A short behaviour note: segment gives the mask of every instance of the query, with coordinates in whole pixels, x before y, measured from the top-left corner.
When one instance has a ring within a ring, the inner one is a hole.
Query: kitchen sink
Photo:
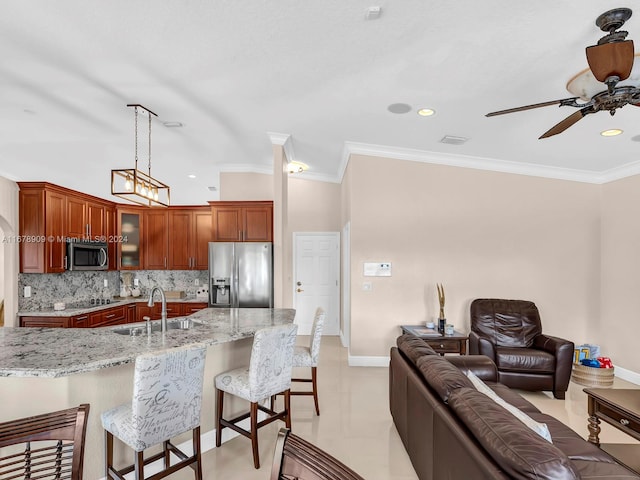
[[[193,328],[202,326],[204,323],[187,318],[178,318],[176,319],[169,319],[167,325],[167,330],[189,330]],[[142,323],[139,323],[134,326],[116,328],[111,331],[121,335],[139,336],[146,335],[146,324]],[[151,321],[152,333],[161,332],[161,324],[159,320]]]

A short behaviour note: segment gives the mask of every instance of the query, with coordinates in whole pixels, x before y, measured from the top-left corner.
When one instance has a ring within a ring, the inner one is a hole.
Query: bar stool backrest
[[[249,369],[249,389],[252,402],[259,401],[286,390],[290,388],[293,354],[298,326],[294,324],[286,324],[261,329],[255,332],[251,354]]]
[[[310,351],[312,366],[317,366],[318,364],[322,332],[326,314],[322,308],[318,307],[315,314],[314,320],[312,326],[310,342]]]
[[[183,347],[167,350],[161,353],[145,354],[138,356],[135,363],[134,386],[132,405],[132,426],[136,430],[138,440],[148,447],[195,428],[200,424],[200,419],[206,349],[205,345],[190,345]]]

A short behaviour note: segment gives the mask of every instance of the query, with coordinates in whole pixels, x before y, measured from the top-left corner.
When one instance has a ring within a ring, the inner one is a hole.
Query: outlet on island
[[[108,279],[104,279],[104,287],[108,287]]]

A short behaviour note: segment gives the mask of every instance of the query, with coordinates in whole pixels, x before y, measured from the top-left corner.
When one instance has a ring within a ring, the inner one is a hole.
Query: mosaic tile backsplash
[[[152,287],[157,285],[166,290],[176,290],[185,291],[187,297],[195,297],[197,292],[208,284],[208,271],[190,270],[184,271],[176,270],[143,270],[127,272],[111,271],[66,272],[59,274],[19,274],[19,289],[18,310],[23,311],[31,311],[52,309],[55,302],[63,302],[70,305],[83,303],[95,299],[110,299],[120,295],[121,287],[125,285],[126,281],[138,279],[141,296],[147,295]],[[24,298],[24,286],[31,286],[31,297]],[[104,280],[107,280],[108,286],[104,287]],[[197,278],[199,285],[194,284]]]

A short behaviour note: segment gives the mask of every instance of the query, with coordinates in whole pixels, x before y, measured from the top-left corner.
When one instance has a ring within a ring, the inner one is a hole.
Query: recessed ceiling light
[[[396,104],[392,104],[387,107],[388,111],[395,114],[404,114],[409,112],[413,108],[409,105],[404,103],[394,103]]]
[[[196,177],[197,176],[193,174],[190,174],[189,173],[188,178],[195,179]]]
[[[428,117],[426,116],[431,116],[435,114],[435,110],[428,108],[422,108],[417,111],[418,115]]]
[[[623,133],[623,130],[619,129],[611,129],[600,132],[601,136],[608,137],[615,136],[619,135]]]
[[[163,124],[165,127],[172,128],[180,128],[184,126],[183,123],[176,121],[164,121]]]

